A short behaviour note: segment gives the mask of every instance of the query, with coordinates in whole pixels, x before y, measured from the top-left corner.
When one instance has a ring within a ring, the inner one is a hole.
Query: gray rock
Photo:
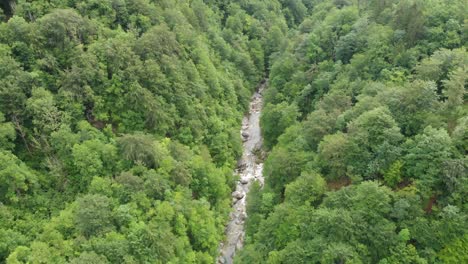
[[[246,162],[243,160],[239,160],[237,163],[237,168],[239,172],[244,171],[247,166]]]
[[[245,194],[241,192],[237,191],[236,191],[232,193],[232,197],[233,197],[239,200],[243,198]]]
[[[244,178],[241,178],[240,181],[241,184],[247,184],[249,182],[248,179]]]
[[[222,256],[218,258],[218,264],[225,264],[226,262],[225,258]]]
[[[236,249],[237,251],[241,249],[243,245],[243,242],[239,241],[236,245]]]
[[[245,212],[244,212],[240,214],[239,219],[243,221],[247,218],[247,216]]]

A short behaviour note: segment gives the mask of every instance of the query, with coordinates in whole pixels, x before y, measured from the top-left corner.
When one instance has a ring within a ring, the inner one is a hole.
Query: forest
[[[248,110],[250,98],[260,81],[267,80],[260,123],[263,137],[265,185],[254,183],[247,198],[245,246],[237,252],[234,263],[268,263],[275,264],[324,263],[329,264],[468,263],[468,82],[468,4],[463,0],[8,0],[0,2],[0,264],[59,263],[88,264],[115,263],[216,263],[232,203],[231,193],[239,179],[233,172],[243,151],[239,132],[243,116]]]
[[[288,39],[270,61],[269,86],[265,94],[266,103],[261,120],[265,144],[270,153],[265,162],[264,176],[267,186],[254,188],[249,196],[247,226],[248,244],[242,251],[238,259],[240,263],[468,263],[468,157],[468,119],[467,94],[468,54],[466,50],[468,37],[468,6],[462,1],[348,1],[316,1],[297,26],[288,32]]]

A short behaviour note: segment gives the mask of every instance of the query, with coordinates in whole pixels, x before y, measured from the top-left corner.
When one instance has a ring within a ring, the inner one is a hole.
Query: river
[[[257,90],[252,97],[249,107],[249,113],[243,119],[240,134],[243,141],[243,155],[239,162],[235,173],[239,174],[240,178],[236,185],[236,189],[232,194],[233,204],[229,222],[226,227],[226,240],[220,246],[220,255],[218,258],[218,263],[227,264],[233,263],[233,259],[235,254],[243,245],[245,233],[244,230],[244,224],[247,216],[246,209],[246,200],[252,181],[259,181],[263,187],[264,181],[262,172],[263,170],[263,164],[261,160],[257,158],[256,153],[261,152],[262,138],[260,128],[260,116],[263,102],[262,97],[262,93],[266,85],[266,80],[259,85]]]

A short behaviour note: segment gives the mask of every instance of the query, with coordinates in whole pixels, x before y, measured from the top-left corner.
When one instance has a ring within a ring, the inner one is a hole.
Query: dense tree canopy
[[[234,0],[178,0],[174,1],[128,0],[11,0],[0,3],[0,263],[215,263],[229,213],[236,178],[232,172],[243,151],[238,131],[251,94],[261,79],[268,77],[261,120],[264,148],[268,153],[264,166],[265,186],[254,182],[247,200],[246,243],[235,259],[236,263],[459,263],[467,262],[468,132],[467,85],[468,57],[467,6],[465,0]]]
[[[229,212],[230,194],[235,179],[231,172],[242,151],[238,130],[250,96],[268,66],[270,54],[279,50],[289,26],[302,22],[308,9],[301,1],[280,2],[276,1],[161,1],[96,0],[76,1],[2,1],[0,18],[0,263],[213,263]],[[290,111],[284,118],[284,128],[295,118],[295,111]]]
[[[291,24],[288,40],[270,60],[269,87],[265,94],[265,105],[262,117],[262,128],[269,154],[265,162],[265,186],[262,190],[254,188],[249,198],[246,245],[237,258],[238,263],[457,263],[466,261],[467,209],[467,180],[466,117],[468,113],[466,72],[468,61],[466,30],[467,10],[465,1],[425,1],[409,0],[377,1],[324,1],[309,1],[308,10],[297,27]],[[289,113],[296,109],[295,116]]]

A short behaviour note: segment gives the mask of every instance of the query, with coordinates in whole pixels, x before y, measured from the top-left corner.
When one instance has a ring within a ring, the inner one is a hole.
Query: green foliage
[[[32,95],[27,101],[26,109],[32,117],[32,122],[36,129],[38,133],[43,133],[45,134],[50,133],[58,129],[63,120],[62,114],[56,107],[52,93],[46,90],[41,88],[37,88],[32,90]]]
[[[447,245],[439,252],[438,257],[443,263],[458,263],[468,261],[468,257],[466,253],[468,243],[467,239],[468,235],[464,235],[464,236],[460,238],[455,240],[451,243]]]
[[[397,184],[401,182],[402,178],[402,171],[403,163],[400,161],[398,160],[394,162],[384,174],[384,180],[387,185],[394,188]]]
[[[361,175],[366,178],[374,177],[387,169],[393,163],[400,153],[399,143],[402,141],[403,137],[400,133],[400,129],[388,110],[384,108],[376,108],[361,115],[353,121],[348,124],[348,134],[354,148],[350,154],[348,165],[351,174],[356,174]]]
[[[285,130],[285,129],[293,124],[298,116],[298,111],[296,105],[288,105],[285,103],[277,105],[269,105],[265,106],[262,113],[261,120],[262,133],[264,137],[265,145],[268,148],[272,148],[273,145],[277,143],[277,139]]]
[[[314,173],[309,173],[305,172],[293,182],[286,185],[285,196],[285,201],[290,203],[299,205],[306,204],[312,205],[316,204],[320,201],[326,190],[326,183],[322,177],[318,174]]]
[[[153,140],[150,135],[140,135],[125,135],[118,140],[120,147],[120,151],[123,158],[127,160],[131,161],[136,164],[142,164],[150,168],[156,167],[156,155]]]
[[[412,141],[410,138],[406,144],[407,153],[404,158],[405,165],[405,169],[407,176],[418,180],[422,192],[428,192],[437,187],[440,183],[440,176],[444,161],[451,158],[454,154],[451,140],[447,132],[443,129],[438,130],[428,126],[421,135],[417,135]]]
[[[91,29],[89,22],[79,15],[75,10],[69,9],[57,9],[48,14],[45,15],[38,20],[38,29],[41,35],[45,40],[45,44],[53,48],[65,49],[69,48],[73,45],[76,45],[85,42],[89,36]]]
[[[159,263],[169,262],[174,257],[175,253],[176,239],[170,231],[168,224],[158,225],[151,221],[147,226],[147,224],[140,222],[130,227],[131,228],[128,235],[128,240],[130,244],[130,249],[137,260],[143,262],[151,260],[158,260]]]
[[[38,179],[36,173],[32,170],[12,153],[8,151],[0,151],[0,183],[1,181],[0,195],[1,201],[7,203],[15,203],[19,202],[26,192],[30,192],[34,189]]]
[[[309,9],[299,26],[290,30],[280,50],[270,57],[269,87],[265,93],[265,107],[262,119],[262,131],[267,149],[271,150],[264,166],[265,185],[261,190],[256,189],[248,202],[247,243],[236,259],[241,263],[450,263],[464,262],[463,244],[466,234],[461,223],[466,217],[466,141],[466,39],[461,28],[467,22],[462,1],[421,1],[417,0],[357,1],[328,0],[303,2]],[[297,105],[298,119],[284,127],[281,119],[290,105]],[[272,197],[272,203],[265,207],[266,197]],[[280,218],[289,223],[287,227],[278,222]],[[287,12],[288,23],[294,16]]]
[[[429,263],[425,259],[419,256],[416,249],[413,245],[408,245],[400,244],[394,249],[392,249],[392,256],[387,258],[382,259],[379,263],[379,264],[402,263],[413,263],[424,264]]]
[[[319,165],[326,174],[329,179],[339,179],[346,176],[347,167],[346,163],[347,159],[347,153],[351,153],[349,141],[347,136],[340,132],[339,133],[325,136],[321,142],[318,148],[318,152],[317,159]]]
[[[367,0],[333,0],[207,1],[42,0],[38,1],[14,1],[1,5],[0,18],[0,233],[0,263],[214,263],[229,213],[233,183],[232,169],[243,148],[237,131],[255,85],[268,74],[261,120],[265,149],[270,151],[264,165],[265,186],[254,185],[247,200],[246,243],[235,262],[248,263],[444,263],[466,262],[467,133],[466,102],[467,29],[466,0]]]
[[[94,234],[106,233],[108,231],[112,229],[112,210],[109,198],[101,195],[87,195],[77,200],[77,209],[75,218],[76,224],[77,229],[83,234],[88,237]]]
[[[290,183],[300,176],[301,170],[305,165],[307,161],[308,157],[305,152],[293,152],[291,153],[286,150],[287,149],[281,148],[274,149],[265,162],[265,168],[264,173],[266,180],[271,187],[274,193],[278,197],[283,197],[285,189],[286,184]]]
[[[109,263],[109,262],[104,256],[96,254],[95,252],[83,252],[78,257],[71,260],[70,263],[77,264],[86,264],[84,263],[90,264],[94,264]]]
[[[9,229],[0,229],[0,234],[2,238],[2,243],[0,243],[0,256],[2,259],[6,259],[8,257],[9,253],[19,246],[23,245],[27,242],[27,238],[23,235],[17,231]]]
[[[10,122],[5,122],[5,118],[3,114],[3,113],[0,112],[0,149],[11,149],[14,147],[14,143],[12,142],[16,137],[16,132],[14,127],[12,123]]]

